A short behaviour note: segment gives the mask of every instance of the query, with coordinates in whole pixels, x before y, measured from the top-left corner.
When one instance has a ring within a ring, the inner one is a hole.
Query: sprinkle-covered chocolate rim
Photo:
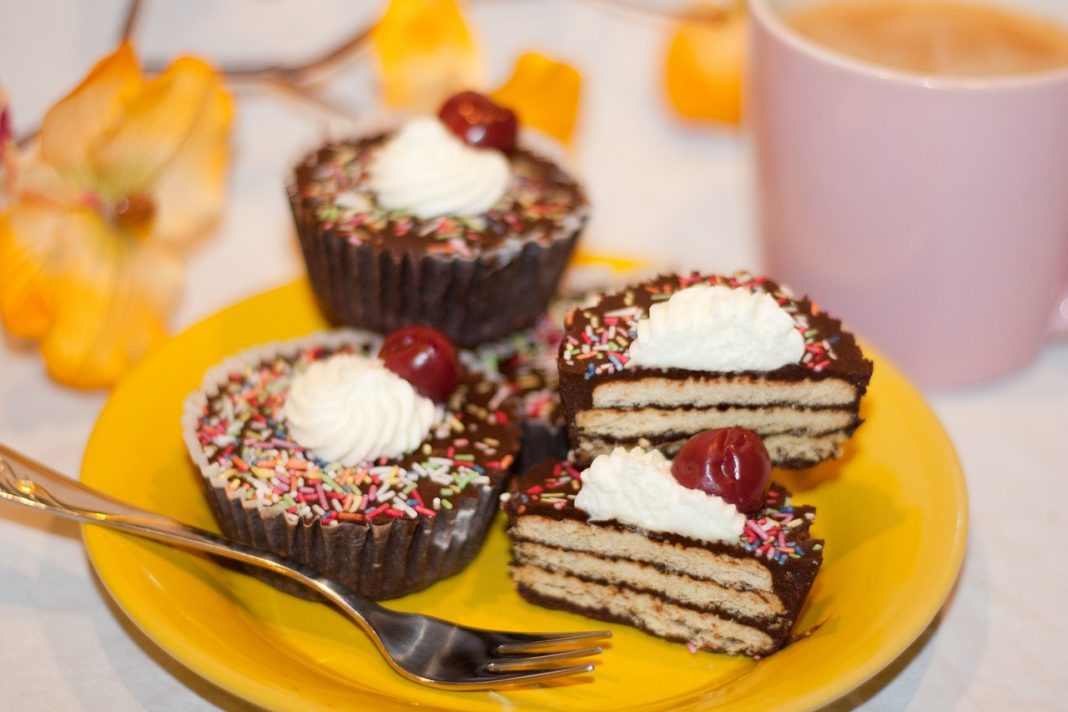
[[[528,166],[525,171],[514,172],[507,192],[498,204],[483,214],[471,216],[447,215],[424,220],[404,211],[386,209],[379,205],[366,181],[367,163],[375,147],[410,116],[388,115],[365,123],[348,138],[331,142],[302,156],[286,187],[294,211],[311,215],[323,233],[359,244],[373,244],[467,258],[485,249],[506,249],[516,236],[545,243],[572,235],[584,226],[589,208],[587,196],[567,164],[563,153],[548,137],[528,130],[521,131],[520,148],[512,159],[513,167]],[[528,172],[535,166],[541,178]]]
[[[838,360],[837,347],[842,335],[838,322],[821,315],[816,305],[806,299],[798,299],[786,288],[765,277],[740,271],[729,276],[692,274],[686,275],[663,275],[605,295],[591,306],[570,311],[565,321],[566,331],[560,352],[561,365],[569,368],[582,367],[586,380],[601,374],[622,372],[629,359],[627,352],[636,335],[638,321],[648,315],[648,309],[642,302],[648,301],[650,305],[667,300],[677,291],[702,283],[764,292],[772,296],[794,322],[795,327],[804,339],[804,350],[799,365],[810,372],[819,373]]]
[[[344,522],[383,523],[398,519],[433,518],[439,511],[453,509],[461,498],[482,497],[506,477],[517,447],[518,430],[506,405],[508,394],[503,384],[486,378],[468,356],[464,361],[471,374],[461,388],[488,388],[478,398],[488,401],[488,408],[454,394],[460,409],[448,404],[421,447],[401,457],[347,467],[323,460],[288,438],[283,419],[264,418],[258,409],[250,406],[246,418],[229,412],[213,421],[207,410],[211,401],[231,389],[238,396],[266,400],[265,408],[277,408],[286,386],[278,372],[263,372],[269,363],[292,365],[298,359],[314,360],[324,354],[350,349],[376,353],[382,337],[368,332],[346,329],[249,349],[220,363],[205,374],[202,387],[184,401],[182,420],[183,439],[192,458],[210,486],[226,488],[230,497],[241,499],[243,506],[281,509],[289,521],[317,521],[328,527]]]

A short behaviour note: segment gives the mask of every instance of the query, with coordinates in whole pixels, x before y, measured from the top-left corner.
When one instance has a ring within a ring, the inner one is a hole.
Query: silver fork
[[[453,690],[481,690],[529,684],[594,671],[593,663],[580,663],[581,659],[603,652],[598,643],[612,636],[609,630],[542,634],[485,630],[462,626],[433,617],[389,610],[311,569],[229,539],[138,508],[104,494],[0,445],[0,499],[76,520],[114,528],[135,535],[261,567],[304,584],[342,610],[369,635],[391,666],[405,678],[434,687]]]

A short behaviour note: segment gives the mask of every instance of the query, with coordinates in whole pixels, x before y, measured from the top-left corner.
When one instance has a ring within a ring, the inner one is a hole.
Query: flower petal
[[[181,56],[162,74],[144,84],[141,91],[127,102],[120,117],[98,140],[89,152],[99,180],[97,187],[105,198],[112,199],[148,191],[185,144],[198,122],[201,113],[217,94],[220,80],[214,69],[200,59]]]
[[[36,204],[48,204],[55,206],[77,204],[91,196],[91,192],[77,187],[66,180],[67,175],[62,173],[54,166],[41,160],[39,155],[21,161],[17,167],[17,174],[12,195],[23,201]]]
[[[94,212],[85,209],[69,213],[66,228],[77,236],[68,243],[53,284],[54,318],[40,346],[49,374],[56,380],[71,386],[91,388],[111,386],[155,344],[166,337],[165,320],[181,284],[181,267],[175,258],[158,247],[125,240]]]
[[[667,97],[673,109],[682,117],[699,121],[737,125],[741,116],[742,78],[745,50],[745,12],[738,7],[728,10],[715,6],[698,6],[693,11],[680,17],[673,31],[664,66]]]
[[[0,216],[0,316],[6,329],[15,336],[30,339],[39,339],[46,333],[52,318],[54,289],[49,275],[60,255],[60,238],[63,233],[63,215],[59,212],[23,202],[14,204]]]
[[[558,62],[536,52],[526,52],[517,59],[512,76],[493,95],[494,99],[516,111],[523,126],[536,129],[553,137],[563,143],[568,143],[572,137],[581,96],[581,74],[569,64]]]
[[[222,208],[229,158],[229,134],[234,114],[234,101],[220,82],[216,82],[206,93],[200,110],[181,150],[168,165],[156,182],[152,195],[156,208],[155,226],[152,239],[163,242],[176,243],[191,239],[203,233],[213,224]]]
[[[462,90],[476,88],[480,85],[481,67],[475,43],[457,0],[392,0],[372,33],[373,45],[378,60],[385,103],[390,106],[434,113],[447,97]]]
[[[138,62],[131,45],[124,42],[115,52],[98,62],[81,84],[46,113],[41,125],[39,135],[40,149],[43,160],[54,165],[61,171],[69,173],[72,181],[85,185],[90,181],[90,168],[87,162],[90,147],[112,124],[120,114],[123,106],[142,86],[142,77]]]

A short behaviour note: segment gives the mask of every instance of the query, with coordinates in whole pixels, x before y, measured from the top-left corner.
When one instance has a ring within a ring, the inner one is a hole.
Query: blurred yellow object
[[[516,111],[522,125],[536,129],[553,137],[564,144],[570,142],[573,134],[579,107],[582,84],[581,74],[569,64],[556,61],[535,52],[527,52],[518,57],[512,75],[492,96],[499,103]]]
[[[619,274],[623,274],[643,269],[648,269],[650,265],[649,261],[638,257],[623,256],[601,253],[592,253],[579,248],[572,256],[570,264],[579,267],[606,267]]]
[[[36,142],[22,162],[0,221],[0,317],[10,334],[38,342],[49,373],[59,382],[79,387],[109,387],[166,334],[166,324],[182,284],[182,265],[177,250],[212,226],[222,206],[233,103],[216,71],[198,58],[180,57],[158,77],[145,78],[132,47],[126,43],[98,63],[80,85],[45,114]]]
[[[463,90],[480,86],[481,70],[477,48],[457,0],[392,0],[372,33],[373,47],[378,60],[384,100],[388,106],[427,113],[435,112],[448,96]]]
[[[672,33],[665,64],[665,81],[668,100],[675,111],[682,117],[698,121],[737,125],[741,116],[741,93],[746,40],[744,3],[739,2],[731,6],[703,4],[680,16]]]

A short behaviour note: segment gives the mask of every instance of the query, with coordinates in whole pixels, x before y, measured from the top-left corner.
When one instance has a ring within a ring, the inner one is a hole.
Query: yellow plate
[[[967,516],[966,490],[956,455],[942,428],[917,392],[888,363],[879,361],[864,406],[865,423],[854,438],[845,461],[809,472],[816,485],[803,487],[797,475],[780,471],[775,476],[796,491],[798,500],[818,506],[816,532],[827,540],[825,562],[797,628],[812,634],[761,662],[690,651],[622,626],[610,626],[615,637],[592,675],[544,688],[500,692],[452,693],[420,687],[393,674],[363,635],[330,607],[293,598],[208,558],[89,526],[84,536],[91,559],[111,595],[148,636],[185,665],[221,687],[264,707],[308,710],[323,708],[391,708],[604,710],[701,708],[734,709],[810,709],[829,702],[865,681],[899,655],[927,626],[951,589],[963,557]],[[84,459],[83,481],[136,504],[207,529],[217,530],[179,436],[180,402],[197,387],[206,368],[250,344],[298,336],[325,327],[305,282],[297,282],[226,309],[171,340],[139,366],[112,395],[94,431]],[[389,605],[400,609],[423,611],[476,626],[534,630],[587,629],[602,626],[580,617],[527,605],[514,592],[506,570],[508,543],[499,519],[477,560],[461,574]]]

